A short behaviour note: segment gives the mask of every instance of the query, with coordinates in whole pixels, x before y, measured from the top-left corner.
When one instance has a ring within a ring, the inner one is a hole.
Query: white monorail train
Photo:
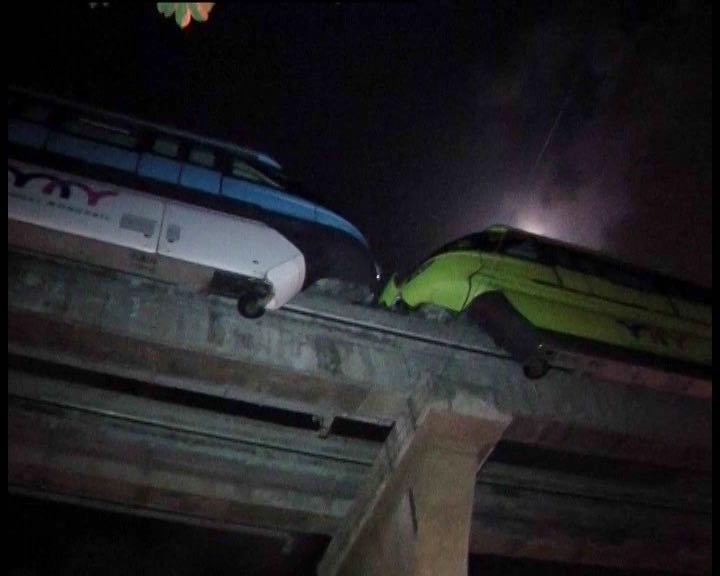
[[[199,289],[217,282],[217,271],[227,275],[226,283],[236,277],[241,310],[247,317],[260,313],[260,308],[275,309],[283,305],[302,289],[305,278],[305,260],[300,250],[278,232],[261,222],[156,197],[123,187],[112,186],[60,172],[13,161],[8,163],[8,244],[69,256],[116,269],[142,273],[173,281],[181,279],[183,284]],[[242,238],[242,249],[237,249],[238,238]]]
[[[267,309],[279,309],[306,286],[321,278],[337,278],[374,290],[378,272],[363,236],[354,226],[328,210],[288,192],[294,187],[284,176],[278,164],[267,156],[234,146],[112,114],[93,111],[56,99],[11,89],[9,101],[8,142],[8,246],[62,256],[123,271],[137,273],[193,288],[237,298],[239,312],[248,317],[258,317]]]

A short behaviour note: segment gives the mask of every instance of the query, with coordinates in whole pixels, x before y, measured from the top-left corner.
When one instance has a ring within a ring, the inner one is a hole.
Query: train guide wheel
[[[547,374],[550,368],[548,361],[544,358],[536,355],[531,357],[523,364],[523,372],[527,378],[533,380],[541,378]]]
[[[244,317],[250,319],[259,319],[265,312],[265,308],[262,302],[263,299],[254,294],[251,293],[242,295],[238,298],[237,307],[240,314]]]

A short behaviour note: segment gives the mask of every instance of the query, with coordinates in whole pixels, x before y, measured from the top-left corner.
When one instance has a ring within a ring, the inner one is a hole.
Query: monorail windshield
[[[488,253],[496,253],[519,259],[578,272],[591,276],[605,279],[615,284],[641,291],[658,293],[682,298],[694,302],[711,305],[711,291],[702,287],[646,269],[641,268],[598,254],[518,230],[496,226],[481,232],[468,235],[453,241],[434,253],[431,257],[446,252],[465,250],[473,250]]]

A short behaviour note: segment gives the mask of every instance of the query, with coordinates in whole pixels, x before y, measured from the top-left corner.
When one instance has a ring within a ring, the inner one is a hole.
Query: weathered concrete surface
[[[477,471],[502,435],[511,419],[489,411],[484,418],[461,416],[449,411],[428,406],[412,424],[412,429],[395,431],[385,458],[380,458],[341,529],[335,536],[318,568],[320,576],[341,575],[467,575],[472,505]]]
[[[332,534],[346,514],[377,453],[378,444],[335,437],[320,438],[316,432],[281,426],[272,426],[255,421],[84,386],[9,369],[8,374],[8,488],[107,505],[122,506],[136,513],[159,513],[224,528],[247,526],[295,532]]]
[[[531,490],[518,490],[496,484],[487,484],[479,482],[476,486],[470,546],[471,553],[513,556],[573,564],[582,564],[626,569],[699,574],[711,573],[712,559],[712,516],[709,508],[702,512],[643,505],[627,501],[607,500],[590,495],[578,496],[542,491],[536,487]]]
[[[489,408],[514,417],[505,438],[564,449],[709,469],[711,465],[711,403],[645,389],[591,380],[555,370],[541,381],[526,381],[519,367],[497,350],[480,332],[463,325],[447,325],[310,294],[297,299],[294,310],[278,311],[252,323],[237,316],[232,301],[192,294],[120,274],[9,254],[8,275],[8,351],[81,365],[157,383],[222,396],[312,412],[327,418],[342,414],[389,423],[406,417],[413,398],[439,399],[461,412]]]
[[[357,525],[357,516],[378,493],[377,487],[392,473],[392,455],[398,453],[400,436],[413,431],[398,427],[385,444],[333,435],[163,400],[150,395],[125,393],[76,378],[77,369],[47,374],[35,368],[30,372],[14,367],[8,370],[8,485],[9,491],[228,530],[259,531],[284,540],[308,532],[339,536]],[[469,539],[471,552],[630,568],[662,569],[707,573],[712,560],[712,477],[681,470],[658,470],[636,465],[615,465],[598,476],[584,476],[585,470],[596,470],[597,462],[563,471],[552,468],[545,452],[538,468],[525,464],[502,464],[495,452],[482,468],[474,487],[474,505],[468,504],[460,518],[472,519]],[[407,521],[410,504],[407,491],[398,502],[397,521]],[[454,469],[452,463],[445,463],[443,469]],[[101,373],[92,377],[107,381]],[[555,456],[565,463],[565,454]]]

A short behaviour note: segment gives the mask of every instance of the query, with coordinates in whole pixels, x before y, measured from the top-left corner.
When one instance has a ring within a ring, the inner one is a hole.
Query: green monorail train
[[[494,226],[482,232],[466,236],[443,247],[408,275],[393,275],[381,293],[380,303],[388,307],[403,305],[412,309],[425,304],[433,304],[458,313],[466,311],[514,358],[523,364],[526,376],[533,378],[544,376],[551,364],[597,372],[611,379],[643,383],[661,387],[680,378],[689,389],[705,381],[703,395],[710,394],[712,354],[711,350],[712,322],[711,295],[709,290],[613,260],[599,254],[504,226]]]

